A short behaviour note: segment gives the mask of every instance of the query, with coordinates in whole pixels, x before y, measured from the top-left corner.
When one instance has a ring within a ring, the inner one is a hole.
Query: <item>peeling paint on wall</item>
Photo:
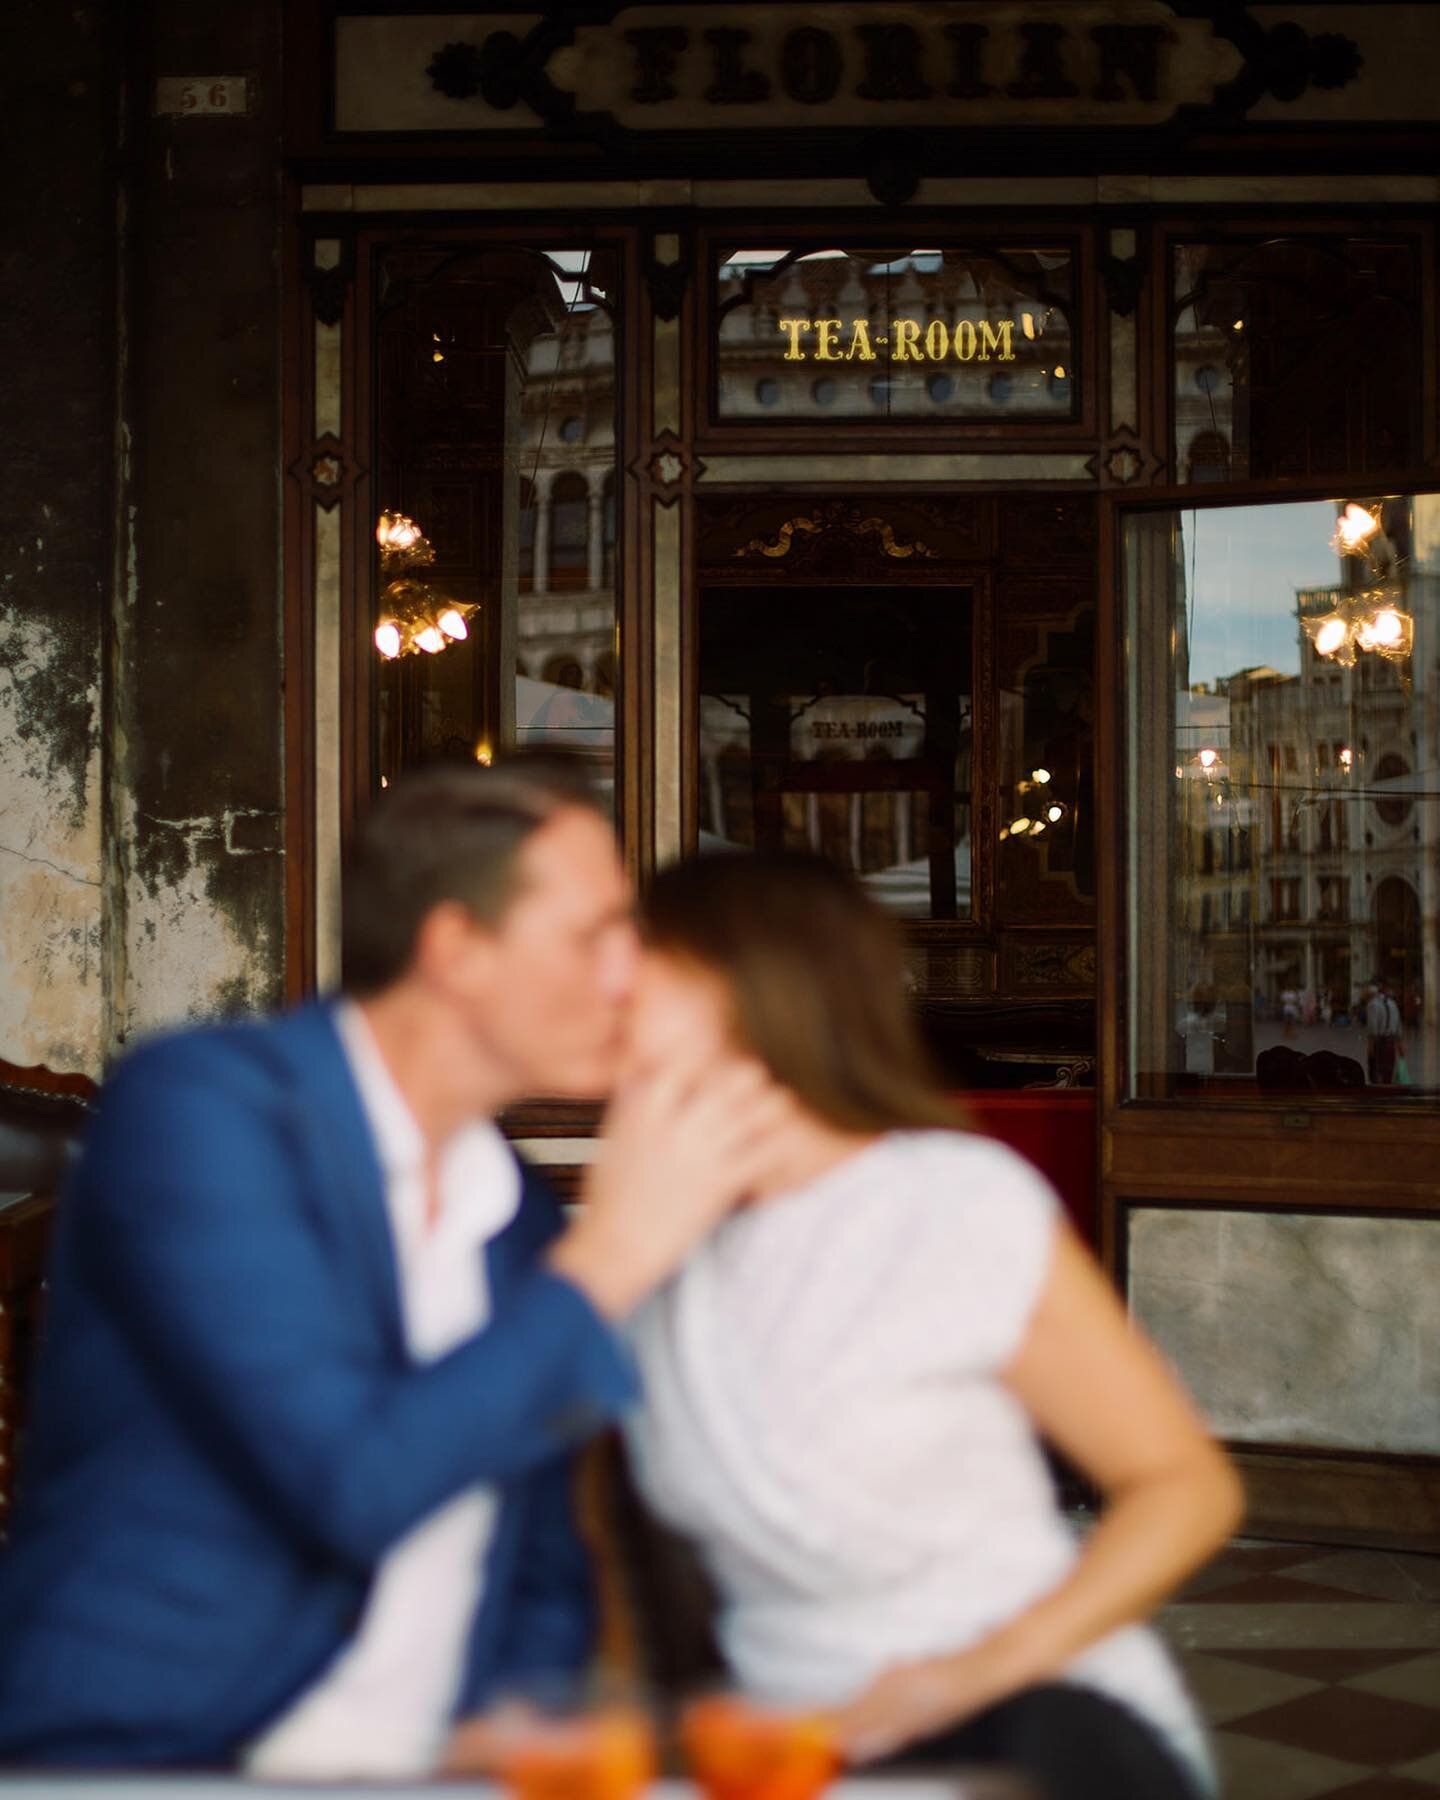
[[[263,1009],[277,1003],[284,946],[278,941],[268,884],[253,880],[253,857],[279,857],[280,816],[246,810],[199,818],[167,819],[138,815],[132,803],[125,835],[129,842],[144,845],[144,854],[127,878],[125,911],[127,985],[121,1026],[126,1041],[183,1021]]]
[[[101,936],[100,760],[98,722],[98,646],[66,642],[49,624],[20,614],[17,604],[0,604],[0,1056],[11,1063],[98,1075],[102,1053],[103,983]],[[20,571],[11,568],[2,578],[13,591]],[[41,566],[22,572],[38,580]]]

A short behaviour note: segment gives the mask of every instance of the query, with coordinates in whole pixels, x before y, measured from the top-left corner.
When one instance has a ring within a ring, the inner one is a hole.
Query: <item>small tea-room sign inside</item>
[[[927,321],[900,317],[881,327],[862,317],[847,323],[837,318],[814,320],[784,316],[777,321],[788,346],[782,355],[787,362],[811,360],[825,362],[848,361],[873,362],[886,353],[891,362],[1015,361],[1013,320],[973,322],[964,318],[952,325],[940,318]]]

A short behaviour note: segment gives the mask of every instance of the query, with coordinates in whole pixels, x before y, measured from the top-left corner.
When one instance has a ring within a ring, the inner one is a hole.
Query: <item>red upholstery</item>
[[[972,1090],[961,1097],[980,1128],[1025,1155],[1056,1188],[1077,1231],[1092,1248],[1096,1240],[1096,1097],[1093,1090],[1075,1089]]]

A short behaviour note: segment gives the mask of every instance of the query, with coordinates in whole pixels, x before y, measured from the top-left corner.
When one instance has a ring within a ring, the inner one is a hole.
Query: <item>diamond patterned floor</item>
[[[1191,1581],[1160,1619],[1212,1728],[1230,1800],[1440,1800],[1440,1558],[1366,1551],[1236,1543]]]

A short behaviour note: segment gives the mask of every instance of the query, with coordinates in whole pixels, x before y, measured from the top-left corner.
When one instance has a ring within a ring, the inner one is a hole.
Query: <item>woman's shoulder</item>
[[[892,1132],[879,1142],[889,1152],[895,1167],[936,1178],[950,1178],[962,1184],[965,1195],[977,1198],[1016,1196],[1036,1198],[1054,1195],[1044,1176],[1020,1153],[997,1139],[976,1131],[936,1129]]]
[[[892,1228],[900,1216],[918,1239],[1045,1236],[1061,1207],[1056,1193],[1041,1172],[1008,1145],[968,1130],[896,1130],[879,1139],[852,1164],[856,1208]]]
[[[934,1130],[894,1133],[879,1141],[856,1243],[877,1266],[890,1266],[892,1292],[903,1285],[912,1298],[916,1318],[931,1321],[941,1342],[963,1350],[966,1363],[1000,1368],[1019,1344],[1050,1265],[1061,1205],[1049,1183],[1026,1159],[1002,1142],[973,1132]]]

